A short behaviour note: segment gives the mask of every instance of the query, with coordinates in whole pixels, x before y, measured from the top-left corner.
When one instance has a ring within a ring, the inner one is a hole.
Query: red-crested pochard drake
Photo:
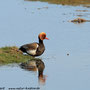
[[[45,47],[43,41],[45,39],[49,40],[48,39],[46,36],[46,33],[42,32],[38,35],[39,43],[36,42],[28,44],[23,45],[18,49],[21,50],[23,52],[28,54],[32,56],[38,56],[42,55],[45,50]]]

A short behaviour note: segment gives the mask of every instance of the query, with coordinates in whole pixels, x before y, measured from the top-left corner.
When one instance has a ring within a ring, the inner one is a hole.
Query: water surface
[[[17,65],[13,67],[9,66],[1,66],[0,69],[0,86],[3,87],[9,88],[10,87],[40,87],[40,90],[56,90],[54,89],[63,90],[90,90],[90,39],[90,30],[89,28],[90,22],[86,22],[81,24],[75,24],[67,21],[80,17],[89,20],[90,18],[90,9],[86,7],[78,6],[73,6],[50,4],[46,2],[42,2],[38,1],[37,2],[18,0],[1,0],[0,5],[0,47],[7,46],[13,46],[15,45],[19,47],[20,46],[24,44],[29,43],[34,41],[38,41],[38,34],[41,32],[46,32],[47,36],[50,40],[46,41],[46,39],[44,42],[46,47],[46,51],[43,55],[38,58],[40,58],[44,61],[45,65],[44,75],[48,75],[46,81],[44,85],[40,85],[38,81],[38,79],[37,72],[33,72],[27,71],[22,69]],[[83,12],[84,9],[87,12]],[[69,54],[69,56],[66,55]]]

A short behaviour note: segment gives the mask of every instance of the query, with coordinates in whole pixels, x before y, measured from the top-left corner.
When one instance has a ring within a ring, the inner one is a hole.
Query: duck
[[[26,53],[31,56],[36,57],[34,56],[39,56],[43,54],[45,50],[45,47],[43,41],[43,40],[47,39],[45,40],[50,40],[46,37],[46,33],[45,32],[41,32],[38,36],[39,43],[36,42],[23,45],[18,49],[20,50],[24,53]]]

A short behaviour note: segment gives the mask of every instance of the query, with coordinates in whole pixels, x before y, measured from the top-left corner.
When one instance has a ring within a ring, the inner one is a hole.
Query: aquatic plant
[[[38,1],[51,3],[57,4],[68,5],[82,5],[80,4],[86,5],[90,4],[90,0],[24,0],[27,1]],[[90,6],[89,5],[89,7],[90,7]]]
[[[82,18],[77,18],[73,20],[68,21],[70,22],[77,23],[89,22],[90,22],[90,20],[86,20]]]

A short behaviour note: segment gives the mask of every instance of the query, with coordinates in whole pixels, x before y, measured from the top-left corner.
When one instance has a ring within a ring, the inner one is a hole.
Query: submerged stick
[[[90,22],[90,20],[86,20],[81,18],[77,18],[73,20],[68,21],[70,22],[74,22],[81,23],[86,22]]]

